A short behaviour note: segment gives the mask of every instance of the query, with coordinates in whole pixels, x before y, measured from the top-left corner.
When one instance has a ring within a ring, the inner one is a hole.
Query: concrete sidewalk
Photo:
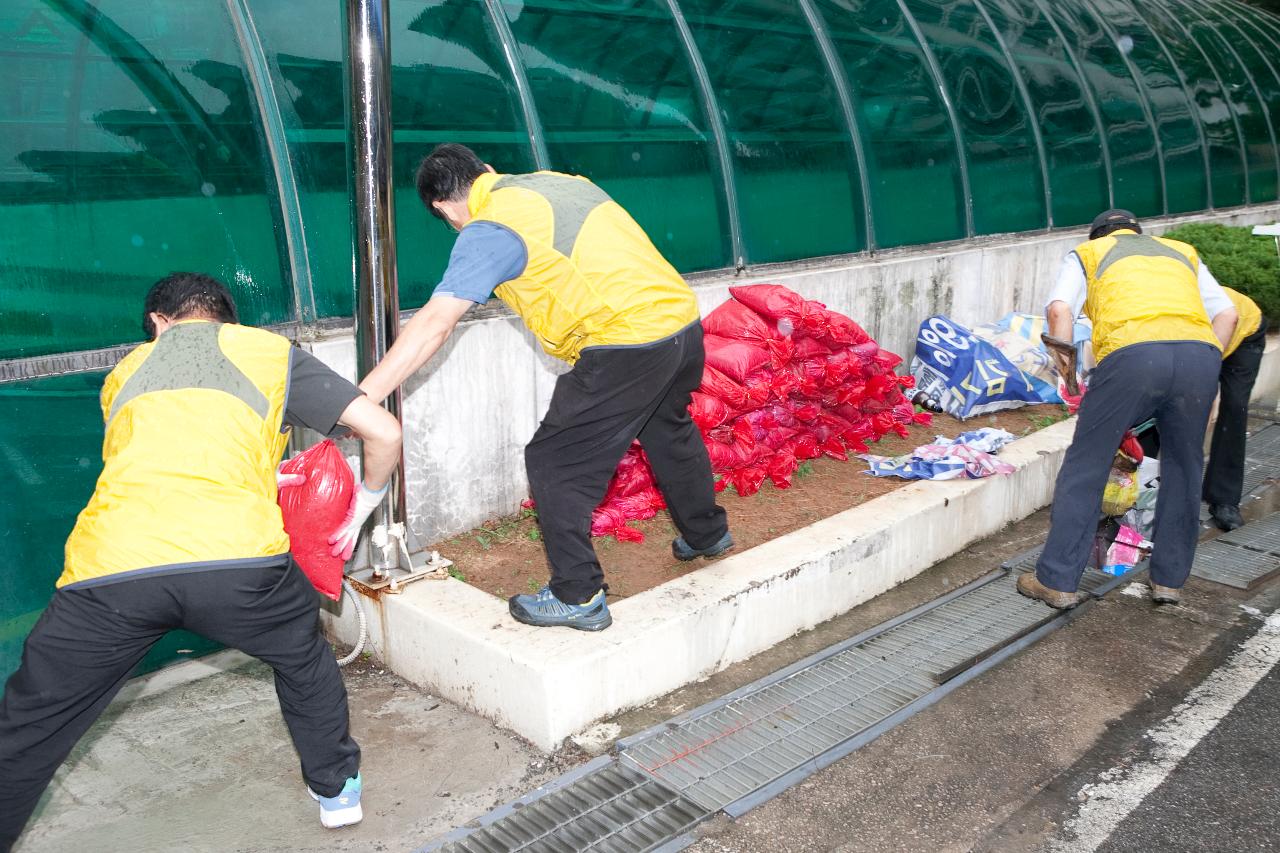
[[[412,850],[559,775],[586,756],[572,745],[549,757],[490,724],[363,662],[345,670],[353,711],[353,729],[364,750],[365,823],[332,832],[319,827],[317,806],[306,796],[266,667],[250,662],[167,691],[117,702],[91,732],[56,779],[17,851],[227,851]],[[1242,605],[1267,613],[1280,603],[1280,582],[1249,594],[1192,579],[1184,608],[1153,610],[1148,600],[1116,592],[1069,625],[853,754],[734,822],[720,817],[699,829],[698,851],[752,851],[1037,849],[1051,835],[1071,806],[1071,782],[1088,769],[1091,754],[1140,738],[1144,721],[1186,693],[1225,641],[1255,618]],[[975,545],[850,612],[711,677],[614,719],[619,735],[631,734],[725,693],[966,583],[1043,539],[1048,512],[1041,512]],[[1251,512],[1271,511],[1275,496],[1249,506]]]

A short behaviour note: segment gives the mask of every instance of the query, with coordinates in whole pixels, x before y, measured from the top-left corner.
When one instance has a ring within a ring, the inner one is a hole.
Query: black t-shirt
[[[338,419],[352,401],[363,394],[358,388],[308,352],[293,346],[290,357],[289,378],[285,402],[284,425],[308,428],[327,436],[336,433],[345,433],[346,429],[338,426]]]

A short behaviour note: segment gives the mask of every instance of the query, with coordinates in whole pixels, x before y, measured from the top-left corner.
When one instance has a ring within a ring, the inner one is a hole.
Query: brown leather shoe
[[[1070,609],[1075,607],[1083,600],[1083,596],[1077,592],[1063,592],[1051,589],[1040,582],[1034,572],[1022,572],[1016,581],[1017,592],[1027,597],[1039,600],[1056,609]]]
[[[1163,586],[1153,583],[1149,583],[1152,599],[1155,604],[1167,604],[1176,605],[1181,603],[1181,588],[1176,588]]]

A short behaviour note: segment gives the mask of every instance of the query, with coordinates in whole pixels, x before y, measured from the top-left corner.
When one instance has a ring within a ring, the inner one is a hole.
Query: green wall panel
[[[524,63],[554,169],[589,176],[634,216],[667,259],[685,271],[732,266],[733,262],[719,173],[714,168],[714,147],[694,78],[675,24],[664,5],[650,0],[616,0],[607,4],[553,0],[502,3]],[[582,20],[590,13],[592,38],[582,38]]]
[[[858,123],[866,152],[877,245],[887,247],[960,239],[965,234],[964,201],[954,132],[921,50],[895,0],[815,0],[853,91]]]
[[[139,304],[149,285],[169,272],[182,268],[216,275],[233,289],[247,322],[287,321],[294,314],[272,177],[255,102],[224,3],[153,0],[105,0],[98,2],[8,0],[0,9],[0,105],[0,305],[0,359],[83,349],[141,340]]]
[[[857,251],[865,247],[858,176],[850,135],[840,114],[836,92],[824,68],[817,44],[797,3],[782,0],[684,0],[680,3],[709,73],[726,125],[733,158],[748,263],[776,262]]]
[[[906,6],[919,23],[937,59],[959,117],[968,164],[975,229],[980,234],[1022,231],[1045,227],[1048,223],[1040,161],[1029,117],[1014,82],[1013,76],[992,32],[970,0],[907,0]]]

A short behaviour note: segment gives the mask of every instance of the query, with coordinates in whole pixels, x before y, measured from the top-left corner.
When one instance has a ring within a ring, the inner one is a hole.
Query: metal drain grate
[[[1224,543],[1219,539],[1199,544],[1190,574],[1202,579],[1246,590],[1280,571],[1280,557]]]
[[[1114,589],[1130,577],[1148,568],[1148,562],[1144,559],[1128,572],[1122,575],[1113,575],[1089,568],[1083,573],[1078,589],[1098,599]],[[1014,572],[1034,571],[1044,545],[1042,544],[1007,561],[1001,566]]]
[[[1242,527],[1224,534],[1214,541],[1280,556],[1280,514],[1268,516],[1260,520],[1249,523]]]
[[[488,824],[431,849],[446,853],[559,853],[575,851],[595,853],[631,853],[661,849],[710,813],[638,770],[617,761],[612,761],[542,796],[507,809]]]
[[[1056,612],[1044,604],[1018,594],[1014,586],[1016,575],[1009,574],[957,597],[869,640],[860,646],[864,651],[888,661],[927,673],[940,683],[1006,644],[1024,635],[1055,616]]]
[[[710,811],[718,810],[778,779],[884,719],[934,688],[932,680],[855,648],[849,648],[805,668],[780,681],[711,709],[623,750],[623,756]]]
[[[1250,435],[1246,442],[1246,455],[1250,462],[1254,462],[1271,466],[1273,473],[1280,464],[1280,423],[1266,426]]]

